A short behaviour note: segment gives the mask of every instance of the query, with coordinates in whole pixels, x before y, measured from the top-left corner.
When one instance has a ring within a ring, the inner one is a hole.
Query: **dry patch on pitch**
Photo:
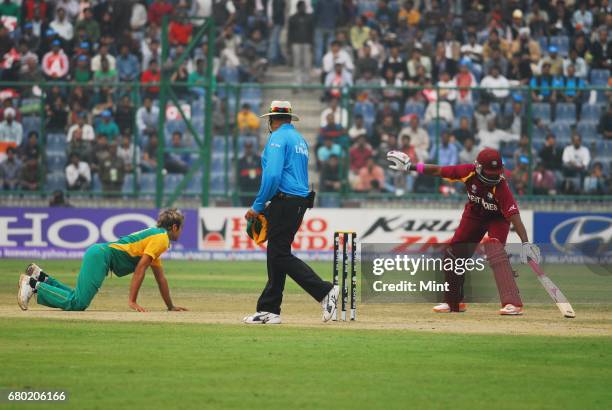
[[[297,327],[346,329],[392,330],[408,330],[447,333],[473,333],[529,335],[594,336],[612,336],[612,306],[576,306],[576,319],[564,319],[554,305],[528,305],[524,315],[520,317],[502,317],[497,314],[498,306],[490,304],[470,305],[468,312],[457,314],[434,314],[429,304],[368,304],[358,306],[357,322],[340,322],[320,323],[321,307],[304,295],[290,294],[285,297],[282,314],[284,326]],[[129,312],[126,305],[126,295],[111,292],[98,296],[89,310],[84,312],[65,312],[44,308],[33,302],[29,311],[22,312],[14,301],[3,297],[0,301],[0,317],[21,318],[35,317],[62,320],[81,320],[131,322],[162,322],[175,323],[240,325],[242,317],[254,311],[257,295],[215,293],[198,296],[188,293],[175,295],[175,300],[191,310],[187,312],[163,312],[158,295],[152,292],[145,293],[138,302],[152,310],[145,313]]]

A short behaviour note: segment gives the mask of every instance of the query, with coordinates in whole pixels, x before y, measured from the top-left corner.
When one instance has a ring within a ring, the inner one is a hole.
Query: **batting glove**
[[[534,261],[539,264],[541,260],[541,255],[539,247],[537,245],[526,242],[522,244],[520,256],[521,262],[526,265],[530,259]]]
[[[411,161],[408,155],[400,151],[389,151],[387,154],[387,160],[393,163],[388,167],[391,169],[401,171],[408,171],[411,165]]]

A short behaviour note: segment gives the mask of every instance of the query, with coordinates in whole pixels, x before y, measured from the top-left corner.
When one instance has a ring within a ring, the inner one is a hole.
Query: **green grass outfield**
[[[425,305],[391,307],[359,306],[359,322],[352,324],[318,324],[319,308],[288,280],[285,315],[287,326],[248,326],[239,324],[239,316],[251,312],[265,277],[264,262],[167,262],[167,272],[175,302],[192,309],[190,318],[206,317],[207,323],[174,323],[181,314],[161,312],[163,306],[152,278],[148,276],[139,302],[153,312],[142,314],[126,311],[129,278],[109,278],[88,313],[51,312],[35,305],[29,312],[19,312],[15,302],[16,280],[26,261],[0,260],[0,389],[37,389],[68,390],[69,402],[55,405],[0,404],[0,408],[196,408],[200,409],[235,408],[300,408],[527,409],[580,409],[609,408],[612,398],[612,339],[609,330],[612,323],[610,307],[582,307],[575,322],[563,321],[553,305],[527,310],[525,318],[500,318],[491,313],[493,306],[474,307],[473,316],[434,316]],[[79,261],[44,261],[43,268],[72,285]],[[423,326],[466,325],[465,331],[418,331],[390,325],[405,321],[422,321]],[[533,334],[504,334],[506,326],[534,329]],[[478,322],[499,329],[489,334],[471,331]],[[317,263],[312,265],[328,277],[329,263]],[[603,336],[581,336],[599,328]],[[559,330],[546,335],[547,324]],[[118,320],[107,319],[110,311]]]

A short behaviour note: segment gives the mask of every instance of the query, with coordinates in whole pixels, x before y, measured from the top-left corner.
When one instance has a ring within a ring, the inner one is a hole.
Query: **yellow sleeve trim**
[[[473,171],[466,176],[462,178],[458,179],[446,178],[442,178],[444,179],[451,182],[464,182],[475,174],[475,172]]]

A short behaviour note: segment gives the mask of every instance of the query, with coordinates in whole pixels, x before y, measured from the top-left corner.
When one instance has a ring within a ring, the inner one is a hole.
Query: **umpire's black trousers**
[[[288,275],[317,301],[322,301],[332,288],[332,284],[323,280],[305,263],[291,254],[291,245],[300,226],[306,210],[307,200],[293,197],[282,199],[274,197],[266,210],[266,215],[268,222],[267,260],[268,281],[257,303],[257,311],[280,314],[286,275]]]

